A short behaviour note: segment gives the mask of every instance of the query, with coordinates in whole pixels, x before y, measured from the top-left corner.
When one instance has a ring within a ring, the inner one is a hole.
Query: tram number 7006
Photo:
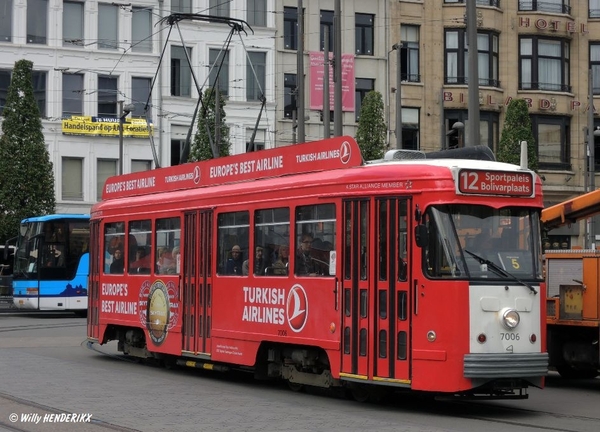
[[[519,333],[501,333],[501,340],[520,340],[520,336]]]

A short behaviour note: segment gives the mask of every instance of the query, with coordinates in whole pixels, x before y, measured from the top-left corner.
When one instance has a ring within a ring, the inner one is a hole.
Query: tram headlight
[[[512,329],[516,328],[519,324],[520,320],[520,316],[519,314],[516,310],[512,309],[505,309],[502,314],[502,322],[504,326],[508,329]]]

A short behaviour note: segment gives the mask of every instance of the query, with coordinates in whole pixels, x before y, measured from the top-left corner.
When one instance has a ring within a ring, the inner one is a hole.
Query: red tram
[[[321,141],[113,177],[107,180],[102,201],[92,208],[88,341],[103,344],[115,339],[123,354],[212,370],[240,367],[253,371],[257,377],[287,380],[292,388],[346,386],[359,400],[393,387],[428,392],[488,398],[526,398],[528,386],[542,386],[548,363],[545,342],[545,300],[540,241],[541,182],[533,172],[514,165],[482,160],[430,159],[420,152],[390,151],[384,160],[365,163],[353,138],[340,137]]]

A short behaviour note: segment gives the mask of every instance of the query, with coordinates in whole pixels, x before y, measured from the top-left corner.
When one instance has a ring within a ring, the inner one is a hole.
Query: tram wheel
[[[287,381],[288,387],[294,392],[299,392],[303,390],[304,389],[304,385],[302,384],[289,381]]]
[[[366,386],[360,385],[354,385],[348,390],[350,390],[350,394],[355,401],[363,403],[369,401],[371,395],[369,390]]]

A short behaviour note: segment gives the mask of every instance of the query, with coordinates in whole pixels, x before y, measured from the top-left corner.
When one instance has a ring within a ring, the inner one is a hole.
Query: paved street
[[[567,383],[553,376],[546,390],[532,389],[530,400],[501,402],[431,402],[411,395],[398,397],[381,405],[363,404],[315,391],[295,393],[283,385],[256,381],[244,374],[221,374],[215,372],[177,369],[171,370],[124,360],[115,351],[115,343],[91,351],[85,344],[86,320],[67,314],[24,314],[5,311],[0,314],[0,431],[74,431],[95,432],[113,430],[213,432],[221,431],[408,431],[504,432],[508,425],[512,432],[552,431],[596,432],[600,419],[596,404],[600,393],[600,380]],[[9,417],[12,413],[41,415],[67,413],[92,414],[92,423],[50,423],[10,422]]]

